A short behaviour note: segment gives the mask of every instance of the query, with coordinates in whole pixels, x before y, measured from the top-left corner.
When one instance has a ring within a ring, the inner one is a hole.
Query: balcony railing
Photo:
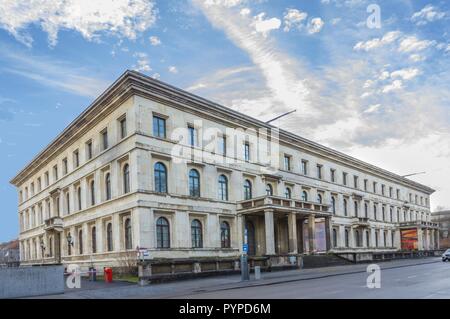
[[[355,217],[352,222],[352,224],[359,226],[365,227],[370,225],[369,222],[369,218],[367,217]]]
[[[401,222],[399,224],[400,227],[416,227],[418,226],[427,228],[438,228],[438,223],[431,222],[425,221],[415,220],[417,221],[413,221]]]
[[[318,203],[286,198],[282,197],[272,196],[263,196],[255,198],[238,202],[238,210],[245,210],[261,208],[268,208],[270,207],[283,209],[302,210],[314,212],[325,213],[329,213],[329,205],[325,204]]]
[[[62,231],[63,227],[63,222],[61,218],[59,217],[52,217],[46,220],[45,221],[45,230],[57,230]]]

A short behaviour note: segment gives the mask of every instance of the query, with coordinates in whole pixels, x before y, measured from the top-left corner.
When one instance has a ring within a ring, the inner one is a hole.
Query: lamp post
[[[71,255],[71,248],[73,245],[73,239],[70,233],[71,232],[69,232],[66,238],[67,239],[68,247],[68,255]]]

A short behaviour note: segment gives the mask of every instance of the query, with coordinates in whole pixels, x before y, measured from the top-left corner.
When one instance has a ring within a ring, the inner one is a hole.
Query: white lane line
[[[406,277],[409,279],[417,277],[417,275],[412,275],[410,276]]]

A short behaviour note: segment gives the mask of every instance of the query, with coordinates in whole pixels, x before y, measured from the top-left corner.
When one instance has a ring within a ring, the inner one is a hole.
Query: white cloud
[[[152,79],[153,78],[157,80],[158,80],[162,77],[161,76],[159,73],[155,73],[152,75]]]
[[[375,105],[371,105],[362,113],[373,113],[377,111],[378,111],[381,106],[381,104],[373,104]]]
[[[253,16],[253,21],[251,25],[255,30],[256,32],[261,33],[265,38],[270,32],[270,31],[279,29],[281,25],[281,21],[277,18],[264,19],[266,13],[263,12],[254,17]]]
[[[251,11],[249,8],[245,8],[241,9],[240,13],[242,16],[246,16],[250,15]]]
[[[148,72],[152,70],[152,69],[150,66],[150,64],[149,59],[147,54],[143,52],[136,52],[133,56],[137,58],[137,62],[136,63],[133,67],[136,71],[143,72]]]
[[[424,25],[430,22],[433,22],[442,19],[446,16],[446,13],[440,11],[435,7],[430,4],[429,4],[419,11],[414,13],[411,18],[411,21],[416,23],[418,25]]]
[[[156,22],[156,11],[154,2],[150,0],[119,0],[113,1],[105,0],[2,0],[0,4],[0,27],[8,31],[19,41],[31,47],[33,39],[25,30],[29,25],[34,24],[38,25],[48,34],[48,38],[51,45],[56,45],[59,31],[64,30],[73,30],[79,32],[85,39],[92,40],[98,37],[103,33],[115,35],[121,38],[135,39],[137,35],[151,27]]]
[[[241,0],[204,0],[204,2],[205,6],[209,7],[210,6],[222,6],[228,8],[234,7],[238,5],[242,4],[243,1]]]
[[[288,32],[293,28],[301,29],[303,27],[303,23],[306,19],[308,15],[306,12],[303,12],[297,9],[289,9],[285,12],[284,16],[283,21],[284,19],[284,26],[285,24],[283,31]]]
[[[176,74],[178,73],[178,69],[174,66],[170,66],[168,69],[170,73]]]
[[[161,45],[161,40],[156,36],[151,36],[149,39],[150,42],[152,46],[157,46]]]
[[[399,46],[398,50],[401,52],[414,52],[421,51],[435,44],[435,41],[425,40],[420,40],[415,36],[408,36],[401,40]]]
[[[371,40],[365,42],[363,41],[359,42],[355,45],[353,49],[357,51],[362,51],[360,50],[368,51],[387,45],[394,42],[396,40],[400,37],[402,33],[399,31],[391,31],[387,33],[381,38],[375,38]]]
[[[308,29],[308,33],[311,34],[317,33],[321,31],[324,25],[324,23],[322,19],[320,18],[314,18],[309,21],[307,29]]]
[[[420,73],[419,69],[415,68],[405,68],[393,72],[389,75],[393,78],[401,78],[404,80],[410,80],[420,74]]]
[[[426,58],[424,56],[417,54],[413,54],[409,56],[409,59],[414,62],[421,62],[425,60]]]
[[[387,85],[382,88],[382,93],[390,93],[390,92],[399,90],[403,88],[403,82],[400,80],[394,80],[392,83]]]

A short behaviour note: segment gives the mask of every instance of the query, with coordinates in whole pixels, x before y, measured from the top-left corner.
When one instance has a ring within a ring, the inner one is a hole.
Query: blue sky
[[[412,178],[436,189],[431,208],[450,207],[450,111],[450,5],[445,1],[377,1],[381,19],[379,28],[370,28],[366,22],[372,12],[367,8],[374,1],[356,0],[289,1],[275,0],[117,0],[113,2],[106,0],[1,0],[0,5],[0,165],[0,198],[2,202],[0,225],[0,242],[17,237],[17,195],[9,180],[78,115],[100,93],[126,69],[135,69],[263,120],[287,110],[298,109],[294,116],[277,121],[276,125],[402,175],[422,171],[428,172]]]

